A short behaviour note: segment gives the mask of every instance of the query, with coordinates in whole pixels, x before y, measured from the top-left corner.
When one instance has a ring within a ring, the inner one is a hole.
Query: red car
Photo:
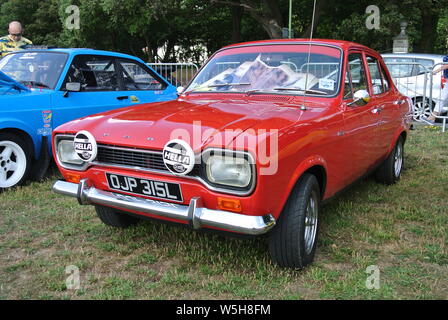
[[[281,266],[300,269],[312,262],[315,254],[319,224],[319,213],[322,201],[330,198],[357,180],[373,172],[381,183],[392,184],[400,178],[403,166],[403,147],[409,132],[412,117],[410,100],[398,92],[380,55],[367,47],[347,41],[293,39],[262,41],[238,44],[223,48],[213,55],[175,101],[154,103],[124,108],[83,118],[61,125],[53,133],[54,156],[65,180],[57,181],[52,188],[55,192],[77,198],[80,204],[94,204],[98,216],[105,224],[117,227],[128,227],[143,218],[155,218],[189,225],[194,229],[205,228],[241,234],[269,236],[269,249],[272,259]]]

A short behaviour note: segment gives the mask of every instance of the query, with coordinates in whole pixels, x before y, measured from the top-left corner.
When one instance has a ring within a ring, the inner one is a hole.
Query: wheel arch
[[[321,199],[323,199],[327,188],[327,168],[326,161],[320,156],[316,155],[308,158],[303,161],[297,166],[292,175],[287,187],[283,201],[281,203],[283,207],[293,191],[295,187],[301,180],[305,173],[309,173],[314,175],[318,181],[321,193]]]
[[[35,144],[32,138],[26,131],[16,128],[0,128],[0,133],[10,133],[18,136],[25,141],[31,153],[31,158],[34,159],[36,154],[35,149]]]

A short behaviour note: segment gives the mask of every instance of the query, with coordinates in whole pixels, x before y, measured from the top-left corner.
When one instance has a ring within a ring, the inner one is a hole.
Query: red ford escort
[[[107,225],[124,228],[135,224],[142,218],[155,218],[190,225],[194,230],[203,228],[250,235],[268,234],[270,256],[280,266],[301,269],[312,262],[316,251],[321,203],[369,173],[375,173],[377,180],[386,184],[394,184],[400,177],[403,166],[403,149],[411,123],[411,101],[398,92],[383,61],[378,53],[362,45],[346,41],[293,39],[251,42],[228,46],[215,53],[186,87],[181,89],[177,100],[129,107],[87,117],[61,125],[53,133],[54,156],[65,180],[57,181],[52,188],[56,193],[77,198],[80,204],[94,205],[98,216]]]

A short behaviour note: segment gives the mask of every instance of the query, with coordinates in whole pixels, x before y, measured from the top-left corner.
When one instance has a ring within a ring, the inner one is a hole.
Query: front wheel
[[[133,225],[139,223],[140,219],[129,215],[123,212],[107,207],[99,206],[95,206],[96,211],[97,215],[103,223],[109,226],[120,228],[127,228]]]
[[[282,267],[297,269],[301,269],[307,266],[313,261],[317,245],[317,240],[319,225],[320,197],[320,188],[317,180],[315,176],[310,174],[304,174],[292,192],[282,212],[277,225],[272,232],[269,241],[269,250],[273,261]]]
[[[28,177],[31,166],[31,159],[29,149],[24,141],[18,136],[8,133],[0,133],[0,190],[6,189],[25,184]]]

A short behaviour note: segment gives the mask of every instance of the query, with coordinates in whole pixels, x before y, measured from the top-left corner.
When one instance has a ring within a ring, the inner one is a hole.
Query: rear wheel
[[[31,166],[31,158],[29,148],[23,139],[16,135],[8,133],[0,133],[0,190],[10,188],[24,184],[28,177]]]
[[[375,175],[377,181],[385,184],[390,185],[396,183],[400,179],[404,164],[404,139],[400,136],[395,145],[393,150],[385,161],[381,165],[377,170]]]
[[[126,228],[136,224],[141,220],[129,215],[123,212],[107,207],[95,206],[95,209],[98,216],[103,223],[110,226],[120,228]]]
[[[292,192],[282,212],[277,225],[270,235],[269,244],[269,248],[271,256],[274,262],[283,267],[298,269],[302,269],[313,261],[316,249],[319,225],[320,197],[320,188],[317,180],[315,176],[310,174],[304,174]]]

